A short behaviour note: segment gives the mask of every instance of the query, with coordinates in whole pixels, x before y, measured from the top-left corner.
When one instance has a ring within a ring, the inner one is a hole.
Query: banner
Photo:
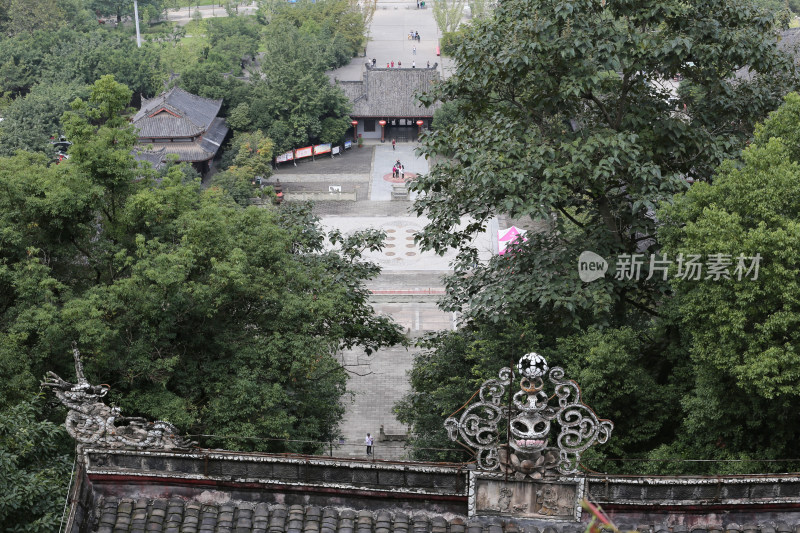
[[[348,149],[352,147],[352,141],[348,140],[346,142],[345,140],[344,147],[346,149]]]
[[[295,159],[299,159],[312,156],[312,153],[313,147],[311,146],[307,147],[306,147],[295,150]]]
[[[340,153],[341,147],[337,145],[338,146],[333,147],[332,150],[332,154],[335,155]]]
[[[331,152],[331,143],[325,143],[327,144],[322,144],[314,146],[314,155],[317,155]]]
[[[292,151],[291,150],[287,152],[280,155],[276,157],[276,163],[279,163],[289,161],[294,159],[294,156]]]
[[[516,243],[526,242],[527,240],[523,235],[527,232],[513,226],[511,228],[498,230],[498,241],[499,255],[504,255],[508,250],[509,245],[512,245]]]

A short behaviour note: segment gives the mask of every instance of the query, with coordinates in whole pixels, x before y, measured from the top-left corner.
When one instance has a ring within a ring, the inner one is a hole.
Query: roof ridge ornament
[[[126,447],[160,449],[188,448],[196,443],[184,439],[176,427],[164,421],[151,422],[141,417],[122,417],[120,408],[107,406],[100,399],[106,396],[111,387],[106,384],[92,385],[86,380],[78,347],[73,341],[73,353],[77,382],[73,384],[62,379],[53,372],[48,372],[45,381],[40,384],[44,387],[51,387],[58,400],[69,409],[65,424],[68,433],[79,443],[116,448]]]
[[[549,368],[544,357],[534,352],[523,355],[517,365],[517,375],[520,379],[520,390],[512,395],[505,390],[515,378],[515,371],[508,367],[502,368],[498,375],[499,379],[491,379],[484,382],[479,390],[479,401],[468,406],[459,419],[452,416],[443,423],[451,439],[457,442],[459,438],[475,450],[479,469],[490,471],[495,470],[514,475],[519,479],[539,479],[574,474],[578,469],[581,453],[594,444],[607,442],[613,430],[613,421],[598,418],[592,409],[581,401],[581,390],[576,382],[564,378],[565,372],[561,367]],[[505,421],[507,425],[508,442],[501,443],[498,425]],[[549,397],[545,391],[544,376],[553,384],[554,394]],[[550,444],[549,437],[554,425],[560,428],[554,443]]]

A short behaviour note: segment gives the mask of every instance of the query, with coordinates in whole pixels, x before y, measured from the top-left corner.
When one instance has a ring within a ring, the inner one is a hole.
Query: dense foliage
[[[468,399],[475,388],[448,389],[447,369],[460,369],[485,380],[527,351],[538,351],[580,381],[587,403],[618,424],[612,441],[586,460],[589,467],[620,472],[717,471],[784,469],[787,464],[729,463],[675,463],[673,459],[753,459],[759,449],[784,459],[800,428],[795,424],[770,424],[790,403],[797,381],[786,367],[796,363],[791,336],[779,348],[775,320],[765,313],[730,325],[746,329],[727,343],[715,342],[725,318],[709,319],[714,304],[704,284],[691,285],[695,304],[657,270],[649,277],[649,254],[708,253],[725,237],[699,244],[702,238],[668,247],[657,210],[685,194],[688,179],[717,183],[733,166],[714,172],[724,159],[736,158],[752,137],[755,124],[780,104],[780,97],[796,82],[792,62],[776,49],[772,20],[753,4],[736,0],[607,2],[540,0],[513,0],[501,3],[490,16],[459,31],[453,52],[458,65],[452,76],[422,100],[458,104],[440,117],[450,124],[425,136],[421,152],[441,162],[417,182],[417,212],[431,220],[421,236],[422,244],[437,251],[460,250],[442,307],[464,313],[463,331],[433,338],[412,372],[412,393],[398,407],[399,416],[420,434],[417,448],[447,446],[443,429],[433,438],[433,427]],[[499,215],[530,221],[526,242],[482,265],[471,240]],[[587,284],[578,277],[578,257],[586,249],[608,259],[612,266],[605,277]],[[615,275],[615,257],[638,252],[646,258],[639,277]],[[702,425],[706,417],[717,417],[717,425],[740,423],[741,438],[729,438]],[[750,410],[779,393],[785,401],[753,417]],[[732,240],[718,254],[737,246],[747,255],[754,252],[751,242]],[[497,354],[486,347],[498,342],[500,335],[517,339]],[[758,345],[749,332],[757,323],[768,328]],[[772,227],[765,213],[752,213],[752,224]],[[753,79],[737,79],[735,73],[748,65]],[[670,81],[679,75],[685,80],[676,92]],[[785,282],[786,298],[793,300],[792,285]],[[737,357],[760,362],[747,368]],[[730,299],[729,285],[715,285]],[[767,440],[743,437],[759,431]],[[712,382],[720,396],[712,404]],[[714,378],[723,368],[730,378]]]
[[[180,167],[173,165],[157,183],[147,169],[138,168],[130,152],[136,134],[122,114],[131,91],[105,76],[93,86],[88,102],[77,100],[64,118],[65,130],[74,143],[69,161],[50,166],[44,156],[23,152],[0,161],[2,236],[0,271],[1,368],[14,370],[15,387],[4,391],[0,406],[10,405],[36,386],[36,378],[51,369],[66,377],[72,376],[69,346],[74,339],[82,349],[89,379],[112,385],[111,399],[127,413],[169,420],[188,433],[221,435],[203,442],[236,449],[313,451],[315,445],[284,443],[283,439],[326,441],[333,438],[344,407],[336,400],[345,392],[346,373],[334,356],[340,349],[360,344],[368,351],[402,340],[398,328],[388,318],[374,316],[363,281],[377,274],[377,266],[358,260],[361,249],[378,247],[383,235],[371,230],[352,236],[332,235],[333,250],[307,210],[242,208],[217,187],[202,191],[198,180],[187,180]]]
[[[187,29],[162,21],[151,28],[143,24],[144,42],[140,49],[132,37],[130,3],[116,0],[75,1],[54,3],[44,0],[0,3],[0,27],[6,30],[0,38],[0,113],[4,119],[0,126],[0,155],[12,155],[18,148],[51,153],[49,138],[63,133],[58,120],[70,100],[86,94],[88,86],[103,75],[110,74],[133,90],[131,105],[137,108],[142,98],[151,98],[173,83],[199,96],[224,99],[222,116],[234,115],[230,126],[239,133],[260,130],[272,139],[275,152],[319,142],[339,142],[349,126],[349,104],[341,90],[331,84],[324,71],[348,63],[364,46],[364,15],[356,5],[346,0],[270,4],[271,16],[232,16],[192,22]],[[139,9],[159,12],[167,6],[164,2],[142,0]],[[98,24],[96,16],[120,18],[122,25]],[[21,20],[39,21],[28,28]]]
[[[4,490],[4,497],[0,503],[0,529],[5,532],[38,533],[57,531],[62,519],[73,454],[73,444],[62,425],[41,419],[46,410],[40,398],[27,400],[0,409],[0,483]]]

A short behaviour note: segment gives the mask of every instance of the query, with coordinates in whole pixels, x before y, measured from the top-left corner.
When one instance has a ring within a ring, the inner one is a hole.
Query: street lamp
[[[354,143],[357,143],[357,131],[358,121],[356,120],[350,121],[354,131],[353,134],[353,139]]]
[[[379,120],[378,123],[380,124],[381,128],[381,141],[382,143],[385,142],[384,128],[387,122],[386,120]]]
[[[417,125],[419,129],[418,132],[418,136],[420,135],[422,130],[422,126],[424,125],[424,121],[420,119],[416,121],[416,125]]]
[[[141,48],[141,40],[139,23],[138,10],[138,5],[137,0],[134,0],[134,15],[136,31],[137,43],[137,47]]]

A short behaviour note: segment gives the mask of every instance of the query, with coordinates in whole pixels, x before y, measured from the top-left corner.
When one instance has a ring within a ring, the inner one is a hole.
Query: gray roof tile
[[[222,99],[216,100],[204,98],[197,96],[176,87],[170,90],[142,103],[142,108],[133,116],[133,123],[140,131],[140,137],[169,137],[192,136],[198,135],[207,130],[218,114],[222,104]],[[158,113],[162,109],[167,111]]]
[[[176,87],[168,92],[144,102],[141,109],[133,118],[133,123],[139,130],[138,137],[144,140],[136,149],[136,159],[150,161],[156,169],[161,165],[166,154],[176,154],[181,162],[197,162],[209,160],[217,153],[229,130],[223,118],[217,116],[223,100],[212,100],[196,96]],[[190,138],[194,138],[193,142],[149,142],[150,139],[169,138]],[[178,116],[163,112],[151,117],[150,114],[162,108],[166,109]],[[148,151],[144,148],[152,143],[153,150]]]
[[[418,104],[415,98],[415,93],[429,91],[440,78],[438,69],[430,68],[370,68],[365,71],[364,80],[356,82],[337,82],[353,105],[352,117],[390,117],[407,118],[430,117],[437,106],[426,108]]]
[[[512,519],[490,518],[472,519],[456,516],[449,519],[443,516],[416,514],[410,518],[402,512],[355,510],[310,506],[239,502],[217,504],[188,501],[178,497],[149,500],[141,498],[135,501],[128,499],[100,498],[96,505],[94,523],[90,533],[268,533],[342,533],[349,531],[359,533],[397,533],[411,531],[418,533],[537,533],[541,531],[528,523],[524,527]],[[726,531],[751,531],[755,533],[788,533],[798,530],[783,523],[768,524],[740,526],[732,523],[722,529]],[[558,523],[543,528],[542,533],[582,533],[582,525]],[[639,531],[662,531],[666,533],[685,533],[689,528],[680,523],[667,528],[663,524],[638,526]],[[703,533],[722,530],[718,526],[694,525],[690,528],[692,533]],[[629,526],[619,526],[622,531],[630,530]]]

